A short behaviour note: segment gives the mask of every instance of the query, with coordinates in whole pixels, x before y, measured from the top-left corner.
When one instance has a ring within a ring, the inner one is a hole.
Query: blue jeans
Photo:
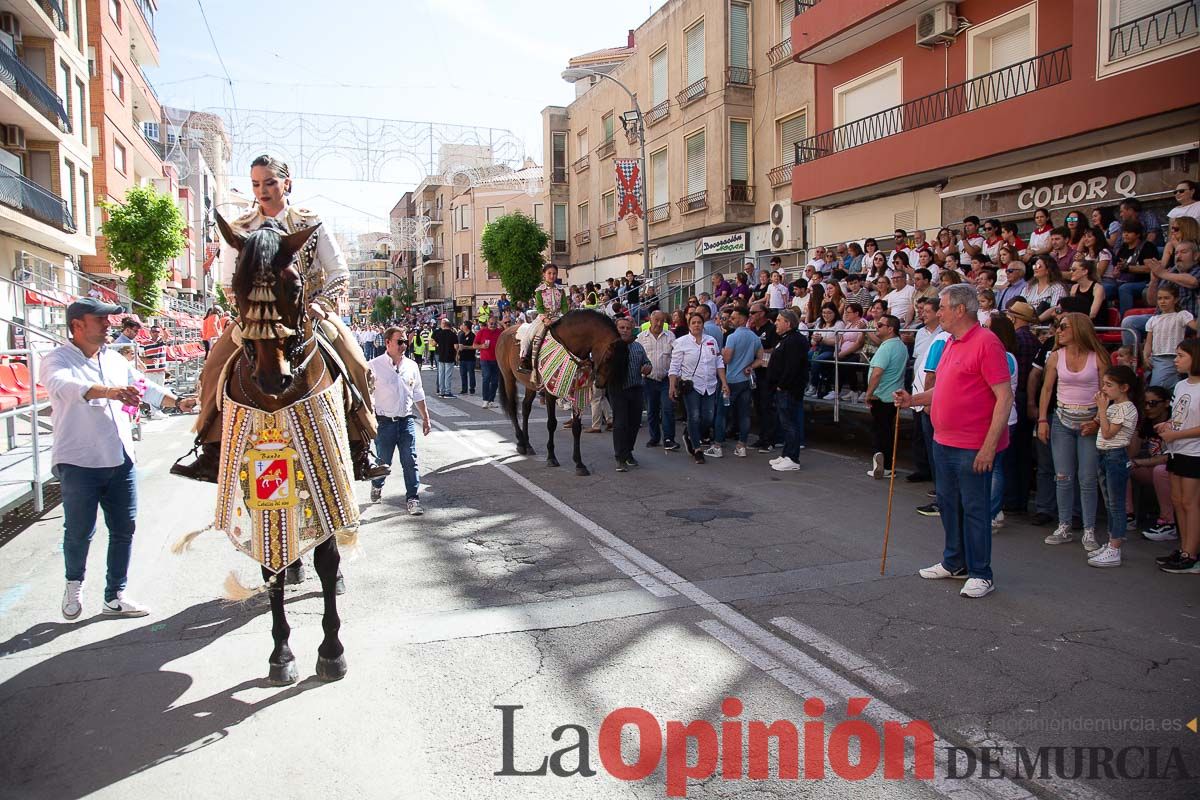
[[[498,388],[500,375],[498,362],[480,359],[482,378],[482,399],[486,402],[494,402]]]
[[[64,517],[63,548],[66,580],[83,581],[90,544],[95,532],[98,509],[102,509],[109,536],[104,601],[112,601],[126,587],[132,540],[136,528],[137,505],[136,474],[132,460],[126,455],[123,465],[110,468],[91,468],[59,463],[54,469],[60,480]]]
[[[1095,436],[1083,437],[1078,431],[1067,427],[1059,420],[1056,414],[1051,419],[1051,449],[1053,457],[1059,524],[1071,523],[1075,487],[1078,482],[1084,529],[1094,528],[1096,523],[1098,460]]]
[[[804,414],[804,403],[803,398],[795,398],[788,392],[784,390],[777,390],[775,394],[775,403],[778,413],[778,417],[784,440],[782,455],[798,463],[800,448],[805,445]]]
[[[1103,484],[1108,521],[1109,540],[1124,540],[1126,532],[1126,490],[1129,478],[1129,460],[1126,448],[1120,448],[1098,450],[1099,477]]]
[[[929,409],[926,406],[926,410],[920,412],[916,412],[915,417],[920,422],[920,432],[924,439],[926,448],[926,452],[930,461],[931,470],[936,488],[936,470],[932,469],[933,453],[933,427]]]
[[[991,529],[988,507],[992,472],[976,473],[972,467],[978,450],[949,447],[934,441],[933,458],[938,505],[945,536],[945,547],[941,563],[949,571],[956,572],[966,567],[969,577],[993,580],[990,564],[991,542]]]
[[[460,360],[459,364],[460,382],[460,393],[474,393],[476,389],[475,358],[468,360]]]
[[[739,382],[730,382],[730,405],[725,408],[723,399],[718,401],[716,413],[716,443],[723,443],[726,437],[727,419],[731,414],[737,422],[737,441],[743,444],[747,444],[750,434],[751,421],[752,391],[749,379]]]
[[[1005,471],[1010,452],[1012,448],[1017,426],[1013,425],[1009,427],[1009,447],[996,453],[994,460],[990,494],[990,518],[993,519],[999,514],[1003,507],[1004,494],[1006,482],[1005,477]]]
[[[452,394],[452,382],[455,366],[454,362],[444,362],[439,360],[437,363],[437,393],[441,395],[447,395]]]
[[[377,415],[378,431],[375,441],[377,455],[380,462],[389,466],[393,463],[393,453],[399,451],[407,500],[417,499],[419,484],[419,475],[416,450],[416,416],[393,418]],[[385,478],[372,479],[373,488],[382,488],[385,482]]]
[[[1125,283],[1118,284],[1118,291],[1119,307],[1122,317],[1130,309],[1141,299],[1144,292],[1148,286],[1148,281],[1133,281]]]
[[[693,389],[684,396],[684,402],[687,415],[687,430],[693,446],[698,452],[703,433],[712,425],[715,415],[715,409],[720,391],[719,387],[711,394],[704,395]]]
[[[1147,323],[1152,315],[1146,314],[1139,314],[1122,319],[1121,325],[1122,329],[1122,344],[1133,346],[1136,352],[1140,351],[1142,343],[1145,339]]]
[[[1157,355],[1152,357],[1151,366],[1151,375],[1148,385],[1153,386],[1159,386],[1167,390],[1169,395],[1173,390],[1174,386],[1181,380],[1180,376],[1174,364],[1175,354],[1168,355]]]
[[[669,398],[669,381],[665,380],[659,381],[645,378],[644,385],[644,394],[647,410],[647,421],[649,432],[649,441],[653,443],[666,442],[673,442],[675,438],[675,421],[674,404]]]

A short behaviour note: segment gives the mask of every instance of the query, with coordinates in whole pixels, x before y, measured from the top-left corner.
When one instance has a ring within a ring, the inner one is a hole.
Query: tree
[[[383,324],[391,321],[395,315],[395,308],[391,295],[381,295],[375,298],[371,314],[371,319],[374,324]]]
[[[113,267],[128,272],[127,288],[130,296],[136,303],[155,312],[159,309],[163,285],[167,276],[170,261],[179,255],[186,245],[185,222],[174,199],[150,186],[135,186],[128,191],[123,203],[100,203],[108,218],[100,226]]]
[[[481,253],[491,270],[499,274],[503,287],[514,302],[529,300],[540,281],[543,262],[542,255],[549,242],[549,236],[533,219],[518,212],[501,216],[485,227],[481,240]]]
[[[416,296],[410,284],[407,280],[401,280],[398,286],[392,290],[392,295],[395,306],[399,311],[406,311],[412,307],[416,300]]]
[[[224,292],[223,287],[220,283],[217,283],[215,291],[215,306],[229,312],[236,317],[237,310]]]

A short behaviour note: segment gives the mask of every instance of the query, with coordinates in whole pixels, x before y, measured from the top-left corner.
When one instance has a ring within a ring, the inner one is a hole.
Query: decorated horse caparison
[[[285,570],[312,549],[324,599],[323,640],[317,651],[316,677],[328,681],[341,679],[347,670],[336,605],[340,558],[338,544],[354,545],[359,521],[345,420],[348,393],[331,348],[321,342],[320,325],[308,316],[303,277],[292,258],[317,228],[312,226],[290,234],[269,224],[245,236],[232,228],[217,214],[221,235],[238,253],[232,284],[242,325],[241,351],[225,372],[219,392],[223,422],[216,519],[211,527],[224,531],[237,548],[260,564],[265,585],[254,589],[244,588],[232,573],[226,582],[226,597],[243,600],[263,590],[269,592],[274,646],[269,658],[269,682],[279,686],[297,681],[297,667],[288,643],[290,629],[285,616],[283,597]],[[190,534],[174,548],[180,553],[197,534]]]
[[[628,363],[628,349],[621,340],[613,320],[604,314],[590,310],[575,310],[564,315],[550,325],[539,347],[536,342],[533,357],[536,367],[533,373],[520,370],[520,344],[517,337],[518,327],[510,327],[503,332],[496,345],[496,355],[501,374],[499,385],[501,406],[514,425],[517,453],[524,455],[536,454],[529,440],[529,419],[534,401],[539,393],[544,397],[547,414],[547,466],[560,466],[555,454],[554,437],[557,426],[555,402],[561,400],[570,407],[573,439],[573,457],[577,475],[584,476],[591,474],[581,459],[580,442],[582,429],[581,410],[589,404],[591,390],[601,390],[610,385],[617,387],[624,381]],[[518,417],[516,390],[519,383],[525,387],[521,411]]]

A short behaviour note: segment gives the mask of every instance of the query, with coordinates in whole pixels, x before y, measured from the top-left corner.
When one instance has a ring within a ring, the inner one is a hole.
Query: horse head
[[[292,384],[294,363],[302,354],[308,337],[300,336],[312,328],[305,311],[303,276],[292,259],[319,226],[308,227],[289,234],[271,221],[248,235],[236,231],[217,213],[217,221],[224,240],[238,252],[232,283],[241,326],[242,345],[256,384],[266,395],[279,396]]]
[[[605,315],[598,312],[592,312],[598,319],[592,318],[596,331],[592,347],[593,361],[595,366],[594,381],[597,388],[601,389],[608,388],[619,389],[623,388],[627,378],[629,351],[628,345],[620,338],[615,323]]]

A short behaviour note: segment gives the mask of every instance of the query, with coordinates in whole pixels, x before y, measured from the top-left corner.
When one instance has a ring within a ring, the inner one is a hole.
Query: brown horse
[[[229,372],[227,394],[236,403],[274,413],[308,396],[328,389],[336,378],[336,370],[314,337],[313,323],[304,306],[304,279],[292,259],[316,229],[316,225],[290,234],[279,228],[265,226],[247,235],[234,231],[218,213],[217,220],[223,237],[238,253],[232,284],[243,329],[243,348]],[[340,626],[336,603],[340,558],[336,537],[331,536],[314,548],[314,565],[319,576],[324,597],[323,640],[319,648],[316,673],[324,681],[338,680],[346,674],[344,651],[338,637]],[[283,600],[283,576],[263,568],[263,578],[267,581],[273,620],[272,633],[275,646],[269,658],[269,681],[279,686],[297,681],[296,662],[288,644],[290,629],[285,616]]]
[[[621,340],[613,320],[604,314],[590,310],[575,310],[566,314],[550,325],[546,336],[552,336],[576,358],[588,364],[594,371],[596,388],[602,391],[607,385],[619,389],[626,378],[628,349]],[[533,374],[518,370],[520,359],[520,344],[516,337],[517,327],[513,326],[503,332],[496,346],[496,355],[501,375],[499,386],[501,405],[514,426],[517,452],[522,455],[535,455],[528,436],[529,418],[535,397],[541,392],[547,409],[547,466],[560,466],[555,454],[554,437],[557,426],[555,407],[557,398],[532,384]],[[572,411],[573,456],[578,476],[590,475],[581,458],[580,445],[582,426],[579,409]],[[525,387],[520,419],[517,418],[516,389],[518,382]]]

